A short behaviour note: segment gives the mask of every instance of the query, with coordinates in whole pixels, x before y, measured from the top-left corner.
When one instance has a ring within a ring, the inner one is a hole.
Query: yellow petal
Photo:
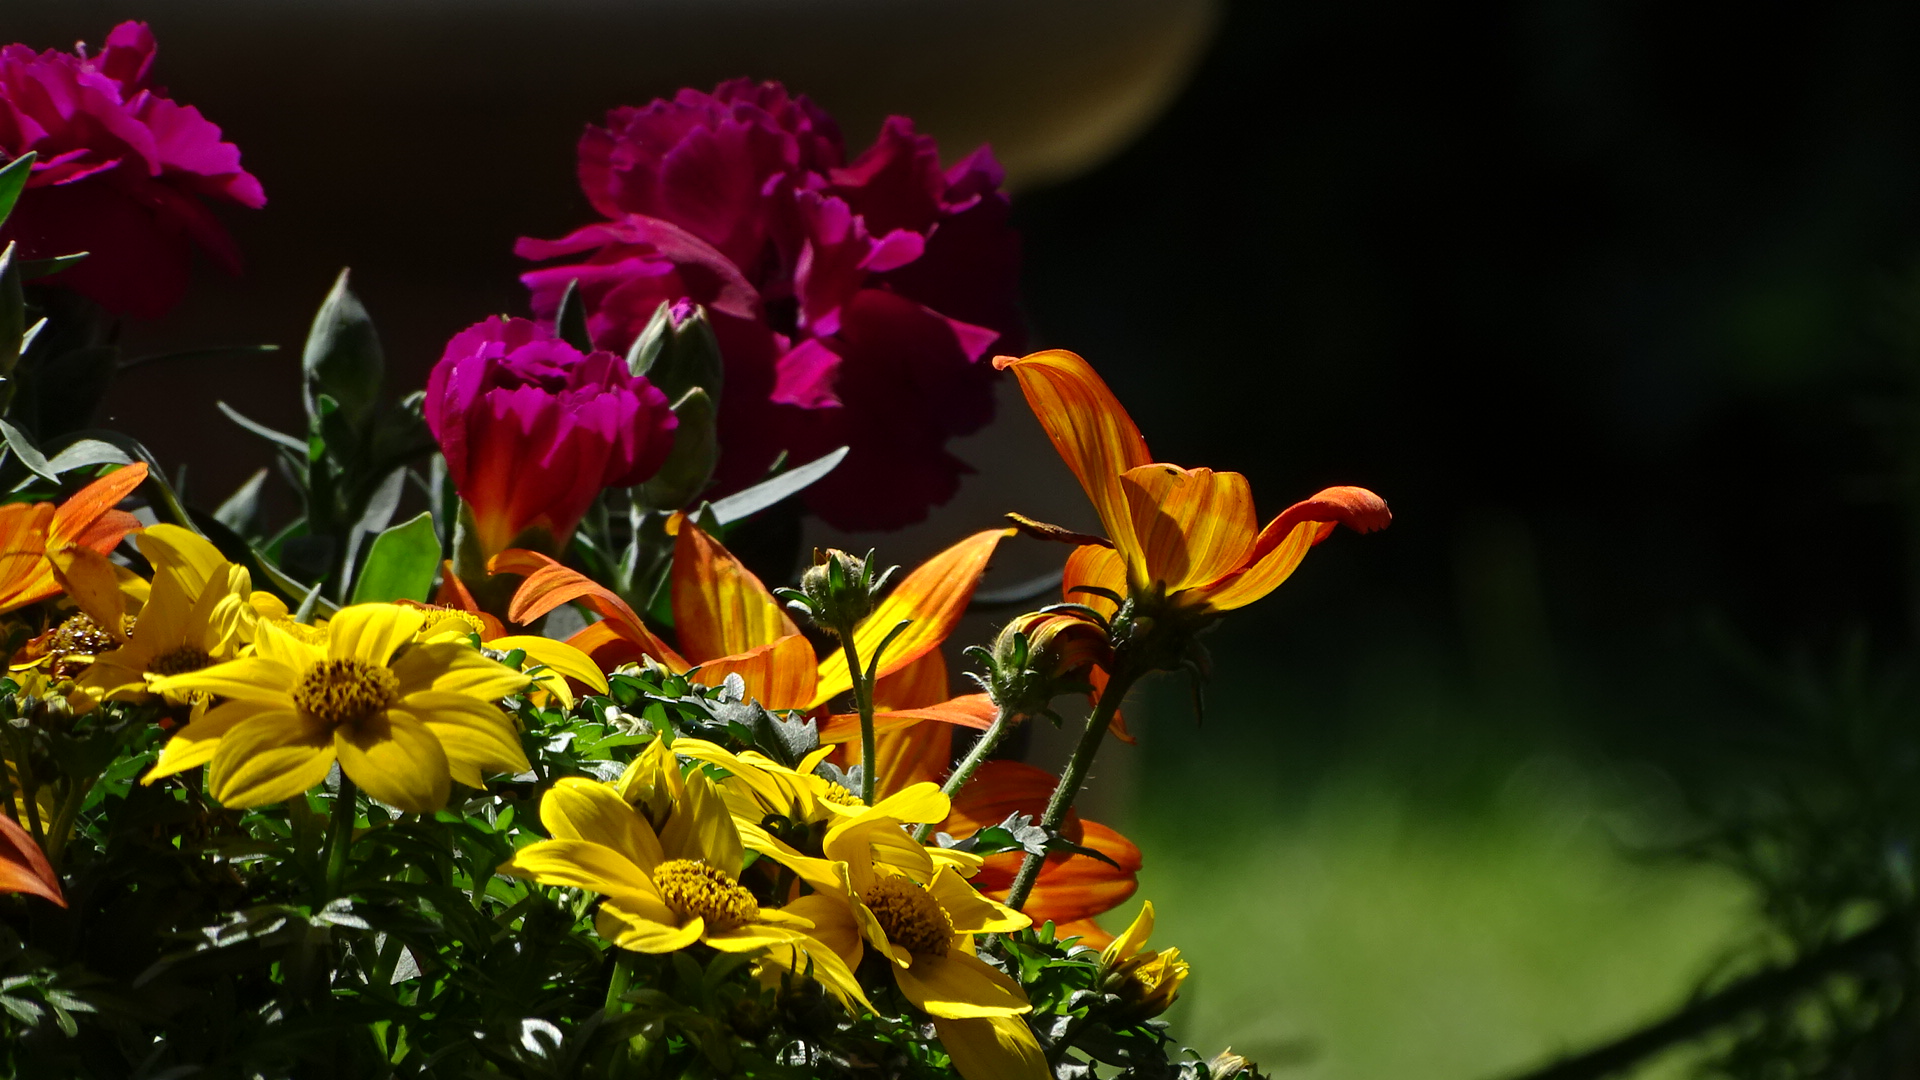
[[[1132,522],[1118,476],[1152,460],[1141,433],[1117,398],[1083,358],[1063,350],[1048,350],[1019,358],[997,357],[996,368],[1013,370],[1032,410],[1061,456],[1080,481],[1117,548],[1124,552],[1133,550]]]
[[[540,813],[542,823],[554,838],[582,840],[599,844],[618,852],[643,871],[649,872],[664,860],[661,844],[650,825],[608,785],[577,777],[559,779],[541,800]]]
[[[436,738],[421,722],[400,711],[381,711],[366,718],[334,729],[334,746],[345,774],[371,796],[404,812],[431,813],[444,807],[450,790],[450,774],[445,752]]]
[[[425,613],[417,609],[382,603],[366,603],[341,609],[329,622],[328,656],[332,659],[356,659],[379,666],[385,666],[401,646],[410,643],[424,623]]]
[[[974,1019],[951,1019],[936,1017],[933,1022],[941,1044],[952,1060],[953,1067],[964,1080],[1050,1080],[1053,1074],[1039,1045],[1025,1019],[1019,1016]]]
[[[149,685],[156,692],[180,692],[201,691],[220,697],[283,708],[292,708],[291,690],[298,682],[302,672],[261,656],[243,657],[193,672],[152,679]]]
[[[1258,530],[1250,488],[1243,474],[1201,468],[1189,470],[1175,465],[1155,463],[1131,470],[1121,476],[1121,485],[1128,499],[1137,545],[1128,558],[1130,581],[1136,590],[1163,583],[1168,593],[1209,583],[1241,567],[1252,553]]]
[[[951,811],[950,798],[942,793],[939,786],[930,782],[922,782],[911,785],[894,795],[882,800],[863,814],[862,818],[892,818],[901,822],[916,823],[938,822],[945,819]]]
[[[673,554],[671,596],[675,630],[686,658],[697,663],[751,651],[800,632],[765,585],[723,546],[696,525],[682,517]]]
[[[701,770],[696,769],[685,777],[685,796],[674,809],[660,837],[662,849],[668,858],[702,860],[736,878],[742,870],[744,851],[740,835],[722,794]]]
[[[324,780],[335,759],[331,730],[325,724],[297,712],[290,710],[260,713],[226,731],[210,763],[208,786],[216,798],[231,808],[247,808],[279,802],[298,796]]]
[[[774,969],[783,969],[798,977],[809,976],[849,1007],[856,1002],[872,1012],[878,1011],[867,998],[853,973],[852,967],[832,948],[812,937],[807,936],[769,947],[763,964]]]
[[[297,673],[324,659],[325,649],[300,640],[281,627],[269,622],[257,624],[253,645],[256,656],[288,668]]]
[[[424,691],[457,693],[479,701],[490,702],[525,689],[531,680],[524,673],[487,658],[467,644],[455,642],[432,642],[415,645],[393,662],[391,669],[399,682],[399,692],[403,697]]]
[[[609,686],[605,675],[589,656],[571,645],[538,635],[512,635],[493,639],[485,643],[487,648],[498,651],[521,650],[530,662],[542,665],[551,670],[541,678],[542,685],[553,691],[571,708],[572,696],[565,680],[571,678],[603,694],[608,692]]]
[[[223,737],[237,725],[272,711],[256,704],[244,702],[229,702],[210,709],[174,734],[163,747],[156,763],[140,781],[145,784],[198,766],[212,760]]]
[[[188,594],[198,594],[228,562],[214,545],[203,537],[187,529],[172,524],[157,524],[143,530],[134,537],[134,544],[154,567],[157,577],[172,576],[178,579]]]
[[[1013,528],[982,531],[941,552],[909,574],[855,630],[854,639],[862,665],[870,665],[880,644],[903,619],[911,624],[888,646],[876,673],[882,678],[902,669],[939,646],[950,633],[967,606],[999,541],[1014,534]],[[843,653],[838,649],[818,664],[818,682],[811,705],[815,707],[851,689],[851,679]]]
[[[395,711],[404,712],[424,724],[434,734],[449,762],[486,772],[516,775],[531,770],[512,720],[497,707],[460,694],[432,691],[406,697]]]
[[[983,933],[1008,933],[1028,927],[1032,922],[1026,915],[982,895],[965,882],[952,867],[941,867],[928,890],[947,913],[956,932],[964,934]]]
[[[618,947],[632,951],[654,954],[672,952],[696,943],[704,931],[704,922],[698,915],[681,925],[658,921],[627,910],[625,903],[610,900],[603,904],[596,916],[595,931]]]
[[[936,1018],[958,1019],[1013,1015],[1030,1011],[1031,1007],[1017,983],[977,958],[964,943],[956,941],[944,956],[915,953],[909,967],[894,967],[894,976],[903,994],[918,1008]]]
[[[803,917],[814,925],[807,936],[836,954],[848,968],[857,967],[864,953],[864,945],[852,906],[847,897],[826,892],[816,892],[792,901],[781,910]]]
[[[704,943],[720,951],[739,952],[750,952],[762,950],[779,944],[788,943],[806,935],[797,930],[757,922],[747,924],[728,931],[706,931],[702,937]]]
[[[1151,901],[1147,901],[1125,932],[1108,945],[1103,951],[1101,957],[1102,964],[1108,966],[1136,955],[1151,935],[1154,924],[1154,909]]]
[[[55,578],[67,594],[84,613],[116,640],[124,639],[121,626],[125,605],[116,568],[105,555],[87,548],[73,548],[48,555]]]
[[[650,898],[658,905],[658,891],[644,872],[620,852],[601,844],[575,839],[555,839],[531,843],[498,868],[499,872],[547,884],[578,888],[608,896]]]

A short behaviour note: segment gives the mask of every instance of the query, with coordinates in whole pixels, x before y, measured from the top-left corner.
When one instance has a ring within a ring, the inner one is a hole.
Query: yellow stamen
[[[293,701],[303,711],[332,726],[357,723],[388,707],[398,697],[399,683],[397,677],[387,668],[356,659],[321,660],[310,667],[292,692]]]
[[[664,862],[655,868],[652,878],[664,901],[672,908],[683,915],[702,917],[709,931],[722,932],[738,928],[757,918],[759,913],[758,903],[751,893],[723,870],[700,861],[677,859]]]
[[[891,942],[917,954],[945,956],[954,933],[951,919],[937,901],[924,889],[905,877],[894,875],[881,875],[862,898]]]

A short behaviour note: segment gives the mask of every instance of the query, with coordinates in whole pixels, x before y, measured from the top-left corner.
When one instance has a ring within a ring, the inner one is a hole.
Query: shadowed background
[[[913,114],[953,158],[987,139],[1009,165],[1027,251],[1025,294],[1035,345],[1072,347],[1098,364],[1165,460],[1245,471],[1266,514],[1331,483],[1363,483],[1389,498],[1397,520],[1384,535],[1335,537],[1281,591],[1223,626],[1204,725],[1176,679],[1156,684],[1132,711],[1143,745],[1107,748],[1089,810],[1140,840],[1164,935],[1197,965],[1178,1030],[1208,1053],[1226,1042],[1312,1078],[1491,1077],[1619,1031],[1671,1007],[1749,927],[1749,899],[1734,880],[1656,853],[1689,833],[1688,792],[1728,771],[1723,750],[1751,733],[1721,682],[1703,627],[1719,622],[1771,649],[1823,651],[1847,631],[1906,636],[1912,608],[1889,467],[1868,421],[1897,380],[1886,315],[1920,249],[1919,11],[1883,3],[1525,4],[1091,2],[511,4],[13,0],[0,36],[44,47],[100,38],[118,17],[148,18],[160,38],[159,80],[224,127],[271,198],[264,213],[226,215],[251,263],[243,280],[206,274],[177,314],[126,332],[134,351],[256,341],[295,345],[336,268],[345,264],[387,339],[393,386],[417,386],[448,334],[492,311],[524,312],[512,238],[559,235],[589,214],[571,179],[573,140],[608,107],[740,74],[781,78],[835,111],[858,149],[888,111]],[[267,457],[216,416],[215,395],[282,427],[298,413],[293,357],[130,372],[108,403],[112,422],[190,469],[200,501],[213,502]],[[927,526],[868,541],[905,563],[1012,508],[1085,528],[1092,515],[1018,402],[1003,392],[1001,421],[959,449],[981,474]],[[1023,541],[998,562],[994,583],[1026,578],[1060,554]],[[1033,759],[1057,766],[1060,745],[1040,731]]]

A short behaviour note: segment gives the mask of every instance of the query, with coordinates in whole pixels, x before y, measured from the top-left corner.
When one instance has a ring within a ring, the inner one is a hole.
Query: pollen
[[[292,692],[293,701],[304,712],[334,727],[360,722],[391,705],[398,696],[398,678],[387,668],[356,659],[322,660],[310,666]]]
[[[722,932],[735,929],[757,918],[759,913],[758,903],[752,894],[725,871],[701,861],[678,859],[661,863],[653,872],[653,880],[663,899],[674,910],[684,915],[701,917],[711,931]]]
[[[842,806],[861,807],[865,805],[856,793],[836,783],[829,782],[819,793],[819,797],[826,802]]]
[[[433,612],[431,618],[435,620],[444,620],[449,619],[465,624],[473,635],[485,635],[486,624],[474,613],[461,609],[444,605],[428,605],[428,610]]]
[[[83,613],[71,616],[57,626],[45,654],[52,658],[52,672],[56,678],[72,678],[87,667],[94,658],[116,646],[113,638],[90,617]]]
[[[883,875],[878,877],[862,898],[891,942],[917,954],[945,956],[954,933],[950,917],[935,899],[923,888],[903,876]]]
[[[214,661],[208,653],[194,645],[183,645],[152,657],[146,666],[146,671],[151,674],[166,676],[178,675],[200,670],[211,665]]]

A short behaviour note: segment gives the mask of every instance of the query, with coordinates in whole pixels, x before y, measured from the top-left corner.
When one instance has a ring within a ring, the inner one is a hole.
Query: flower
[[[1048,855],[1023,910],[1036,923],[1052,921],[1061,935],[1074,934],[1096,945],[1111,937],[1092,922],[1093,917],[1114,908],[1134,894],[1143,860],[1139,848],[1114,829],[1070,813],[1060,830],[1065,839],[1112,859],[1112,864],[1082,854],[1059,852]],[[1039,819],[1059,778],[1033,766],[1007,759],[985,762],[952,800],[952,813],[939,827],[953,836],[966,836],[1004,822],[1010,814],[1021,813]],[[1003,901],[1025,855],[1010,852],[989,856],[970,884],[984,893]]]
[[[9,817],[0,813],[0,893],[22,893],[40,896],[63,908],[67,907],[58,878],[44,854],[25,829]]]
[[[125,535],[141,526],[132,514],[112,509],[147,477],[147,465],[136,462],[97,479],[56,508],[52,503],[11,503],[0,506],[0,614],[52,597],[62,592],[53,559],[84,549],[103,556],[114,549]]]
[[[1190,966],[1175,947],[1160,951],[1143,949],[1152,932],[1155,918],[1153,905],[1149,900],[1124,933],[1106,946],[1100,957],[1100,989],[1121,998],[1126,1021],[1132,1023],[1149,1019],[1166,1011],[1178,996],[1178,990],[1189,974]]]
[[[842,966],[836,953],[807,937],[814,923],[800,915],[764,904],[740,882],[746,851],[723,796],[701,770],[682,778],[675,756],[657,738],[615,786],[571,776],[557,781],[541,801],[541,821],[553,839],[526,845],[498,870],[545,884],[580,888],[606,896],[596,917],[596,930],[618,947],[644,953],[668,953],[700,942],[721,951],[758,953],[780,945],[798,949],[812,961],[815,978],[849,999],[865,1001],[849,969]]]
[[[483,559],[505,549],[531,531],[545,532],[542,540],[554,550],[564,545],[598,494],[605,488],[634,486],[650,477],[667,458],[677,422],[662,392],[644,378],[632,375],[622,359],[604,351],[583,354],[526,319],[495,317],[455,334],[428,379],[424,417],[441,448],[454,486],[472,510]]]
[[[149,679],[199,670],[238,657],[243,647],[254,639],[259,613],[254,607],[249,570],[226,561],[211,543],[183,528],[164,524],[150,527],[136,535],[135,543],[156,570],[150,594],[128,634],[109,633],[121,640],[119,646],[98,656],[77,682],[103,699],[138,700],[147,697]],[[175,704],[186,704],[186,695],[175,694]],[[95,614],[95,623],[110,622]]]
[[[477,635],[487,656],[501,660],[518,651],[522,657],[522,669],[537,668],[531,674],[536,687],[535,704],[543,703],[545,695],[550,695],[568,709],[576,702],[569,680],[576,681],[605,695],[609,688],[604,672],[589,657],[564,642],[537,635],[507,635],[500,621],[488,613],[461,606],[439,604],[431,605],[403,599],[395,603],[425,612],[426,620],[416,635],[416,641],[469,643]],[[457,584],[448,563],[447,577]],[[464,590],[451,590],[458,597]],[[465,595],[466,602],[472,603],[470,594]]]
[[[715,479],[724,492],[756,481],[783,450],[803,461],[846,444],[852,450],[843,465],[803,495],[809,508],[840,529],[894,528],[919,520],[953,495],[967,467],[945,449],[950,439],[981,429],[993,413],[991,374],[981,361],[996,344],[1011,348],[1021,336],[1015,301],[1020,255],[998,164],[984,147],[943,172],[936,144],[902,117],[889,118],[872,147],[848,164],[839,130],[824,112],[775,83],[734,80],[706,93],[689,89],[641,108],[617,108],[580,140],[579,180],[590,202],[606,219],[554,241],[521,239],[516,253],[533,260],[568,260],[524,274],[537,314],[551,319],[568,284],[578,280],[593,340],[599,347],[626,350],[663,302],[691,301],[706,307],[727,366],[719,429],[726,450]]]
[[[482,770],[517,773],[530,769],[511,720],[493,702],[527,687],[528,677],[484,657],[464,642],[412,642],[425,620],[422,612],[389,604],[359,604],[342,609],[327,623],[325,642],[310,643],[270,622],[262,623],[251,655],[188,673],[149,680],[156,693],[197,691],[228,698],[173,735],[144,784],[210,762],[208,789],[228,807],[253,807],[292,798],[323,780],[337,759],[345,775],[374,797],[403,811],[429,813],[445,806],[452,779],[474,788],[483,787]]]
[[[997,356],[995,368],[1013,370],[1036,417],[1089,496],[1106,529],[1111,546],[1084,545],[1070,556],[1064,586],[1067,600],[1111,611],[1113,606],[1088,586],[1185,612],[1214,613],[1245,606],[1273,591],[1295,570],[1308,550],[1342,524],[1363,533],[1386,527],[1392,517],[1383,499],[1359,487],[1332,487],[1290,507],[1259,530],[1250,489],[1243,474],[1153,462],[1139,429],[1092,367],[1075,353],[1052,349],[1022,357]]]
[[[23,257],[37,260],[87,251],[89,257],[52,280],[116,312],[150,320],[164,314],[185,294],[193,246],[201,247],[229,272],[239,272],[240,255],[232,239],[202,201],[206,196],[257,209],[266,203],[260,182],[241,167],[239,150],[193,107],[179,104],[148,85],[156,44],[146,23],[125,22],[114,28],[98,54],[35,51],[18,43],[0,49],[0,161],[36,152],[26,189],[0,236],[18,242]]]

